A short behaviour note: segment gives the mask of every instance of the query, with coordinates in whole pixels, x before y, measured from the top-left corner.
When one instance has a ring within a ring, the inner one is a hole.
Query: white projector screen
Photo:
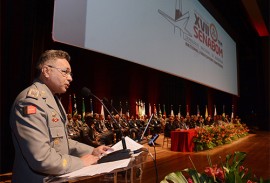
[[[53,27],[53,40],[59,42],[91,50],[116,57],[155,69],[190,80],[234,95],[238,95],[237,61],[236,44],[233,39],[229,36],[219,24],[197,0],[105,0],[55,0]]]

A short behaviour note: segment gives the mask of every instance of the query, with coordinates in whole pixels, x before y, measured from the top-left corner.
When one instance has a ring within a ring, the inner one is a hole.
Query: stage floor
[[[157,145],[155,149],[156,149],[156,161],[158,174],[158,178],[159,182],[168,174],[174,171],[181,170],[194,167],[192,166],[191,159],[199,172],[203,172],[205,167],[209,166],[207,158],[207,155],[209,155],[213,164],[220,164],[221,160],[224,162],[227,154],[231,154],[237,151],[247,152],[246,158],[244,162],[244,166],[250,169],[256,175],[265,179],[270,179],[270,132],[257,131],[256,133],[252,134],[233,142],[233,143],[220,146],[215,148],[211,150],[202,151],[198,152],[174,152],[170,150],[170,145],[168,149],[166,143],[162,149],[163,138],[163,134],[160,134],[159,138],[156,141]],[[144,166],[143,173],[143,183],[152,183],[156,182],[156,175],[153,161],[151,157],[148,157],[147,161]],[[146,147],[154,156],[154,147],[150,147],[148,144],[144,144],[145,149]]]

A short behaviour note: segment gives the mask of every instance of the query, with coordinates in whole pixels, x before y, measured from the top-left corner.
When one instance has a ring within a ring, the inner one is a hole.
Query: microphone
[[[123,149],[126,149],[126,144],[125,139],[123,133],[121,129],[121,127],[120,123],[115,122],[118,124],[118,125],[120,129],[122,137],[122,141]],[[104,96],[103,100],[108,103],[110,104],[110,105],[119,116],[123,121],[124,121],[124,120],[115,107],[110,103],[109,102],[107,98],[105,97]]]
[[[127,149],[125,139],[123,135],[122,130],[120,129],[122,137],[122,143],[123,149],[121,150],[115,151],[103,157],[99,160],[98,159],[98,163],[103,163],[107,162],[120,160],[130,158],[130,151],[131,150]],[[81,91],[82,96],[87,97],[91,95],[92,96],[98,100],[103,106],[104,108],[108,113],[112,119],[115,124],[117,124],[117,122],[102,100],[92,93],[91,90],[85,87],[83,87]],[[120,124],[119,125],[120,127]]]
[[[150,146],[154,146],[155,144],[155,142],[159,136],[159,134],[156,134],[149,140],[148,145]]]

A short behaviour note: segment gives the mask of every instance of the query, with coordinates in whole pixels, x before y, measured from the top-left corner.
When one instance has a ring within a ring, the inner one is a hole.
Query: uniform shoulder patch
[[[27,93],[27,97],[32,97],[30,98],[38,99],[40,93],[39,90],[38,90],[34,88],[30,88],[28,92]]]
[[[36,107],[32,105],[28,105],[30,106],[25,106],[24,109],[24,114],[28,115],[31,114],[35,114],[36,112]]]

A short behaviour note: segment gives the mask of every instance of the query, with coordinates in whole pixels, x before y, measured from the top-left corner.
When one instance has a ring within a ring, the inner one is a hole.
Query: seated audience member
[[[84,143],[88,145],[90,145],[94,147],[98,147],[99,146],[103,144],[100,142],[98,137],[96,136],[94,131],[93,128],[90,128],[87,123],[84,123],[82,127],[81,134],[82,143]],[[91,125],[91,122],[90,123]]]
[[[188,128],[185,120],[184,117],[180,117],[179,128],[182,129],[187,130]]]
[[[166,122],[164,130],[164,136],[167,137],[171,137],[171,131],[175,130],[177,128],[173,125],[174,117],[175,116],[170,116],[168,120]]]
[[[82,116],[81,114],[80,114],[77,115],[77,120],[75,121],[76,125],[77,126],[80,131],[83,125]]]
[[[68,114],[67,116],[68,120],[67,127],[67,131],[70,138],[74,140],[80,141],[80,131],[77,127],[76,122],[75,124],[74,119],[71,114]]]
[[[149,124],[151,135],[154,136],[155,136],[155,135],[160,133],[161,129],[161,125],[159,119],[158,121],[157,115],[153,115],[153,117],[151,121],[150,122],[150,126]]]
[[[210,115],[205,119],[204,124],[205,125],[211,126],[213,124],[213,120],[212,120]]]
[[[135,122],[134,116],[131,116],[130,120],[128,121],[130,130],[130,137],[134,140],[138,140],[140,138],[140,134],[142,133],[138,126],[137,125],[136,120]]]

